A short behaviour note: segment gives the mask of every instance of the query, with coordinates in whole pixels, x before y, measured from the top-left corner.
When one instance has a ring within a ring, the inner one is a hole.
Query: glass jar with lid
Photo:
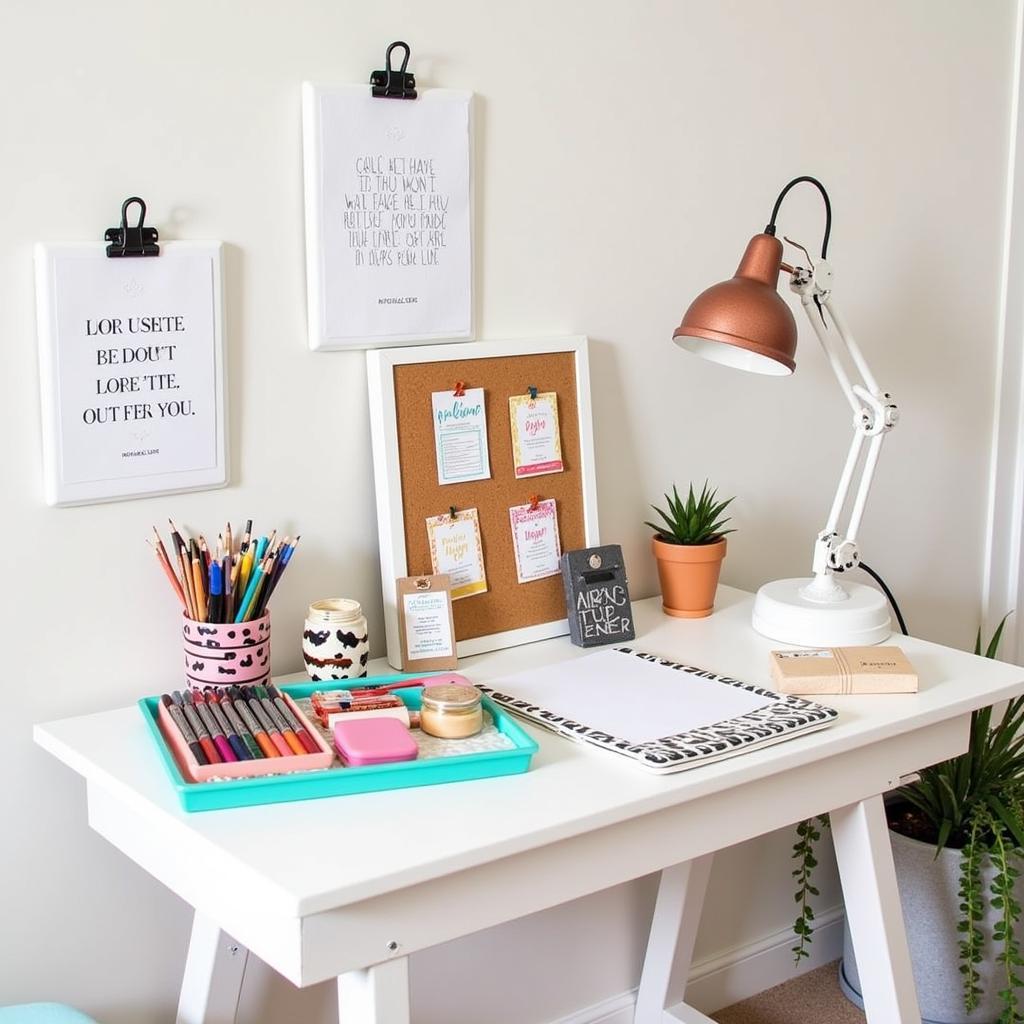
[[[425,687],[421,695],[420,727],[424,732],[440,738],[453,739],[467,738],[480,732],[483,726],[482,695],[480,690],[469,684],[446,683]]]

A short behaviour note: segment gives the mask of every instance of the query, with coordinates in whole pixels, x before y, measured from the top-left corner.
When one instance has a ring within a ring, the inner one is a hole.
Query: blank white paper
[[[710,726],[754,711],[772,703],[774,698],[639,658],[632,654],[611,649],[546,667],[484,682],[499,692],[528,702],[578,723],[637,744]]]

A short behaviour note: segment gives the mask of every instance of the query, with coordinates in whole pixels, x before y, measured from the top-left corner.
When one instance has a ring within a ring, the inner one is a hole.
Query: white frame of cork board
[[[399,365],[552,354],[571,353],[574,358],[579,437],[579,455],[585,547],[598,545],[598,518],[587,337],[581,336],[478,342],[373,350],[366,352],[373,460],[376,488],[382,589],[388,662],[393,665],[401,664],[397,609],[396,578],[408,576],[394,380],[394,368]],[[564,618],[457,641],[457,654],[459,658],[569,634],[568,620]]]

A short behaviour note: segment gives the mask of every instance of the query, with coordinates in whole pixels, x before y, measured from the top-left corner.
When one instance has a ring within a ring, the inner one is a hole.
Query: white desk
[[[869,1019],[876,1024],[920,1022],[881,799],[906,774],[966,750],[970,712],[1024,690],[1024,670],[913,639],[897,638],[919,671],[923,687],[918,695],[833,698],[841,719],[827,730],[678,775],[656,777],[611,754],[534,730],[541,747],[527,775],[400,791],[196,814],[181,812],[136,706],[36,726],[36,741],[86,779],[90,826],[196,909],[178,1016],[180,1024],[233,1021],[247,949],[299,986],[337,977],[342,1024],[409,1024],[407,958],[412,952],[660,870],[661,880],[637,1002],[636,1024],[709,1021],[684,1003],[685,985],[712,855],[717,850],[828,810]],[[637,648],[763,684],[769,682],[768,651],[777,645],[752,633],[750,594],[721,587],[714,616],[689,622],[663,616],[657,598],[636,603]],[[477,680],[584,655],[566,637],[468,659],[459,670]]]

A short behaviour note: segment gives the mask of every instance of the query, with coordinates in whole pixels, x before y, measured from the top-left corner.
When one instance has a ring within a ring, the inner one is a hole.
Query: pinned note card
[[[459,389],[432,393],[433,424],[439,485],[443,485],[491,478],[486,423],[484,388]]]
[[[395,582],[399,605],[398,614],[401,645],[401,670],[406,671],[430,671],[456,667],[457,663],[449,576],[443,574],[401,578]]]
[[[220,243],[162,242],[158,256],[109,258],[102,242],[36,247],[36,268],[46,495],[49,504],[74,504],[219,486],[227,482],[224,406],[223,328]]]
[[[361,348],[426,340],[444,341],[472,336],[471,93],[439,89],[423,90],[416,100],[400,101],[372,97],[369,86],[316,87],[306,82],[303,88],[303,113],[308,301],[310,344],[313,349]]]
[[[446,574],[450,576],[452,600],[457,600],[486,592],[487,585],[478,512],[477,508],[470,508],[431,517],[426,520],[433,570],[434,574]]]
[[[525,583],[560,574],[561,551],[555,499],[546,500],[509,508],[515,554],[518,582]]]
[[[536,393],[536,389],[531,389],[535,394],[514,395],[509,398],[514,468],[516,478],[524,478],[563,471],[558,414],[557,394],[553,392]]]

